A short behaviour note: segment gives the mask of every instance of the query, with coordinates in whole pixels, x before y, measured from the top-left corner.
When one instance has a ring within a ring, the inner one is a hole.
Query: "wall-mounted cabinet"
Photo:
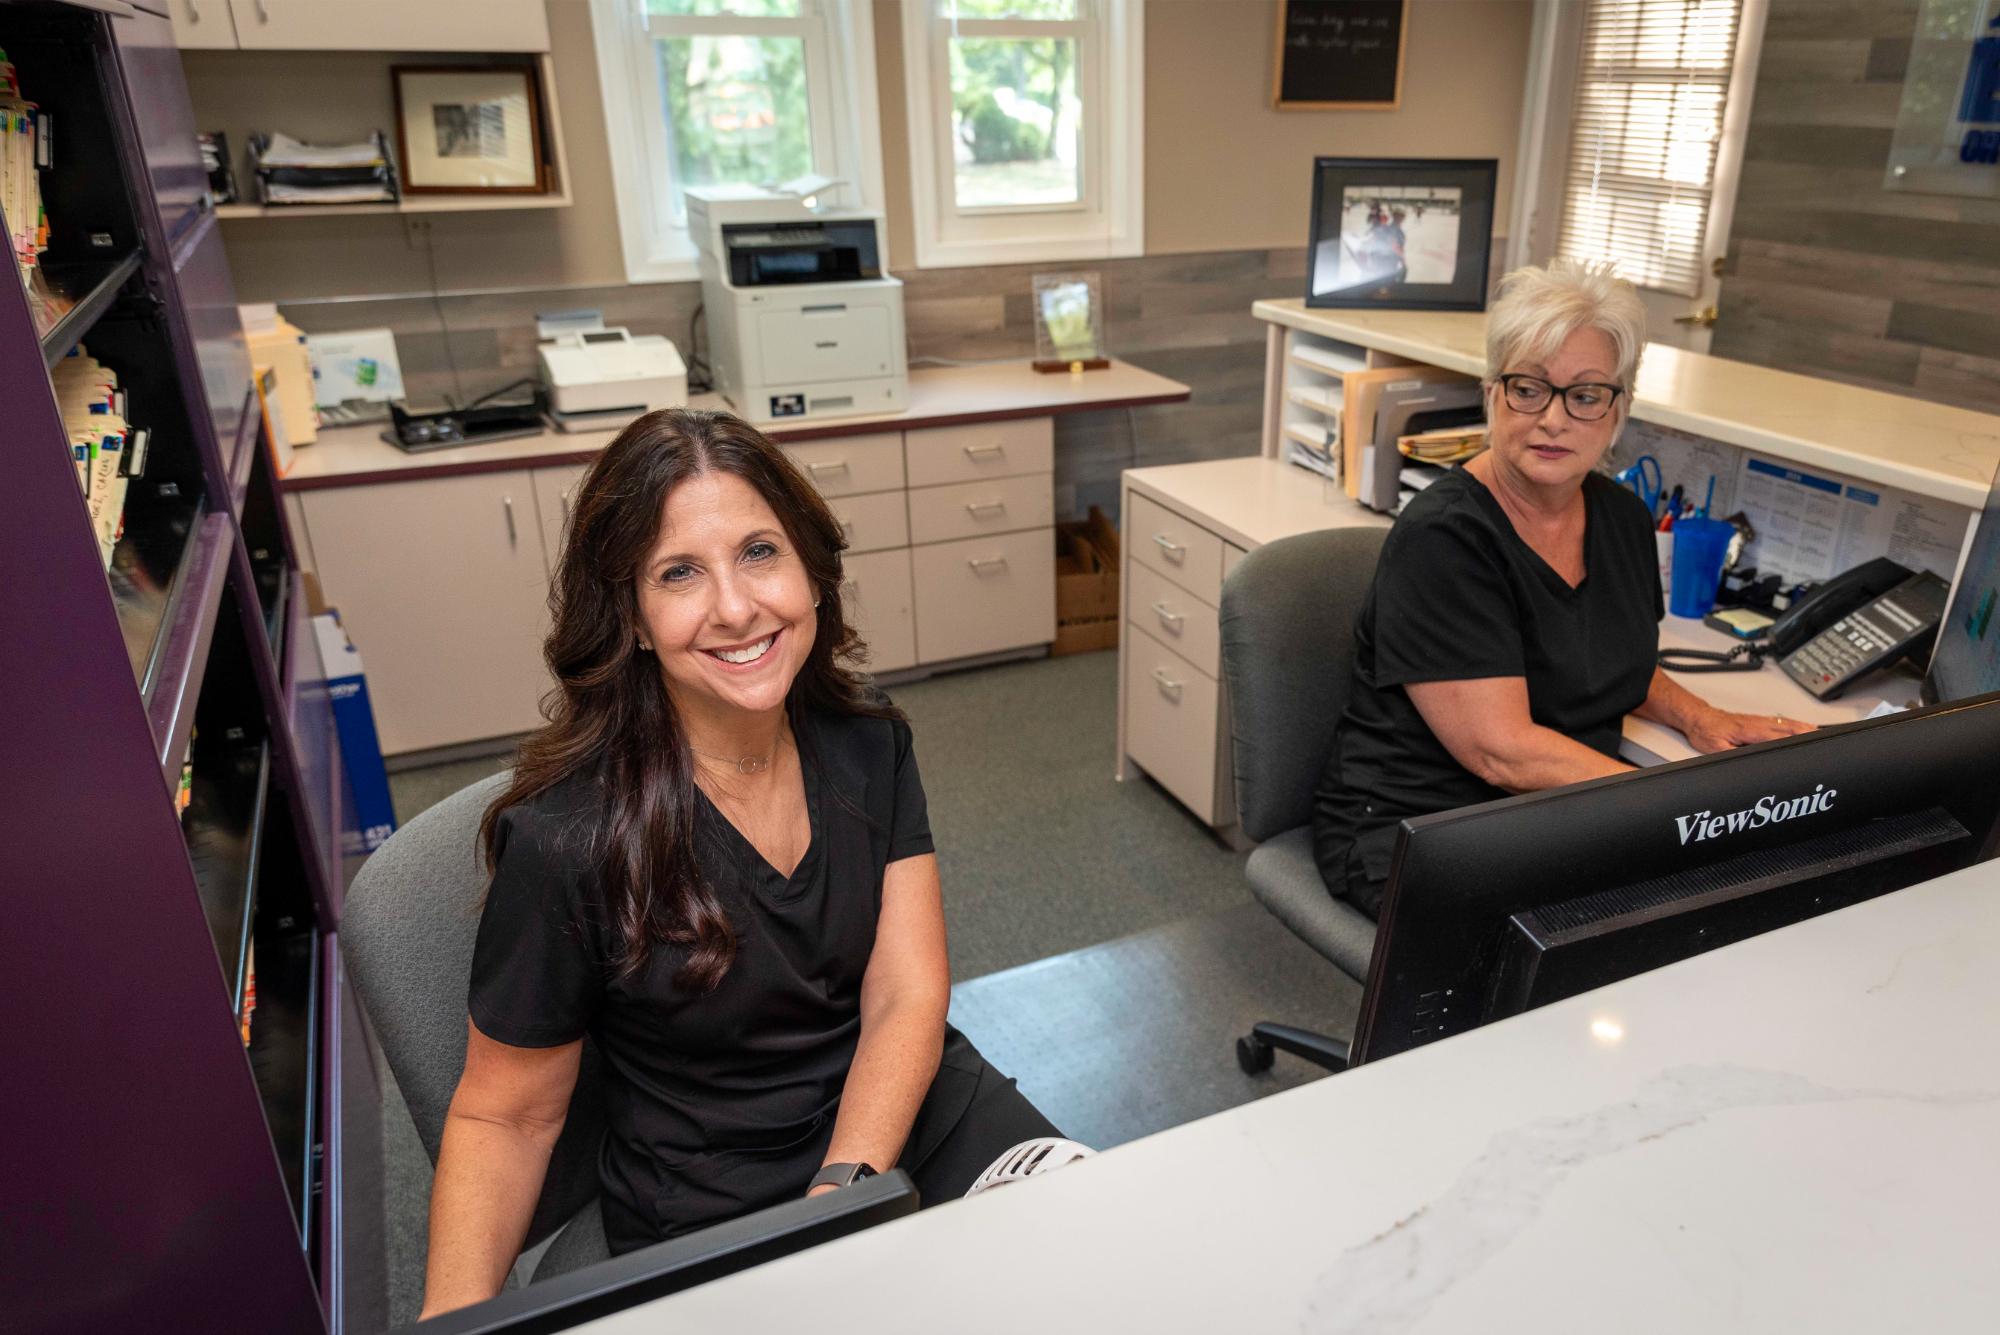
[[[177,43],[184,49],[353,51],[374,50],[484,52],[545,52],[549,46],[544,0],[314,0],[169,0]]]

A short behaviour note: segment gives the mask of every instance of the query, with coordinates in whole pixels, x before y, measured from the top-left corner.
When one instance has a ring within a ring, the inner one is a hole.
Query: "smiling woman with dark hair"
[[[520,1246],[570,1099],[586,1033],[604,1055],[609,1132],[600,1157],[606,1239],[616,1253],[898,1165],[908,1170],[927,1204],[961,1195],[1002,1150],[1055,1129],[945,1021],[950,983],[938,872],[910,730],[900,713],[844,664],[863,652],[841,609],[841,528],[810,482],[759,432],[727,414],[666,411],[639,418],[609,446],[579,489],[552,600],[550,723],[523,743],[511,785],[488,812],[481,833],[493,874],[474,954],[466,1067],[448,1113],[432,1198],[426,1315],[497,1293]]]

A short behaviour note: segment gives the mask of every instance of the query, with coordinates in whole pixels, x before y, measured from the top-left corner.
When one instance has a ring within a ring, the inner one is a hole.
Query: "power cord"
[[[1690,674],[1753,671],[1761,669],[1766,656],[1772,649],[1771,640],[1762,639],[1743,643],[1725,651],[1671,647],[1658,650],[1657,665],[1663,669]]]

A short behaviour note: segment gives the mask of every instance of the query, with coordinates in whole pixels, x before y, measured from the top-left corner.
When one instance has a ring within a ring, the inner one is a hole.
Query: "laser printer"
[[[565,331],[537,346],[543,380],[549,387],[552,411],[561,419],[616,413],[629,418],[659,408],[684,406],[687,401],[687,368],[672,342],[660,335],[633,335],[623,327]]]
[[[691,188],[686,192],[689,229],[697,247],[714,384],[741,417],[754,422],[791,421],[902,411],[907,405],[907,362],[902,283],[884,271],[881,214],[820,206],[818,193],[838,182],[821,181],[804,186],[770,188],[728,185]]]

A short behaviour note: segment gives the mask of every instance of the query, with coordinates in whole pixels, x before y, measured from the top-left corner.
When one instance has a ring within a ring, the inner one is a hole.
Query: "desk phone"
[[[1835,622],[1780,659],[1781,669],[1802,688],[1821,700],[1836,699],[1861,677],[1906,655],[1926,651],[1940,624],[1949,592],[1947,583],[1935,574],[1920,571]]]

